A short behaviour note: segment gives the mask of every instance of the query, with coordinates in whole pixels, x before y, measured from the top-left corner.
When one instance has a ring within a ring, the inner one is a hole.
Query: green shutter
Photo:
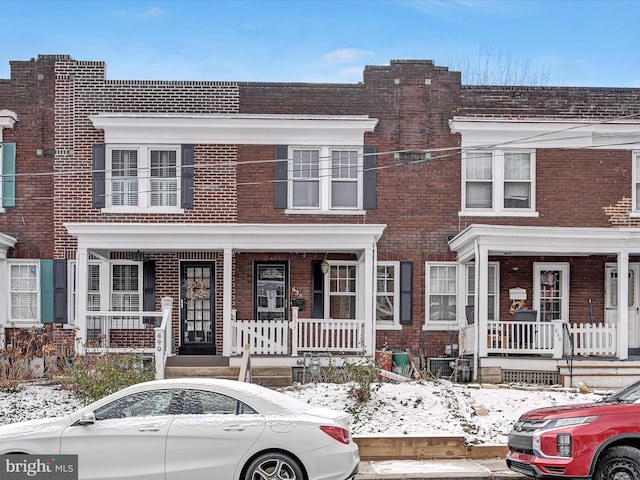
[[[2,207],[14,207],[16,202],[16,187],[15,183],[16,163],[16,143],[3,143],[0,144],[2,155],[2,163],[1,167],[2,179],[2,201],[1,203]]]
[[[47,259],[40,259],[40,291],[41,323],[53,323],[54,319],[54,264],[53,260]]]

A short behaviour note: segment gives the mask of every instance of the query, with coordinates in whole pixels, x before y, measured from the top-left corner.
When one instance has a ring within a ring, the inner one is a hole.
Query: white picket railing
[[[487,353],[516,354],[549,354],[557,356],[559,352],[558,349],[567,349],[569,345],[557,340],[563,339],[561,329],[562,321],[546,322],[502,321],[488,321],[487,326]],[[589,356],[594,355],[615,356],[617,352],[617,329],[615,324],[575,324],[568,324],[568,330],[573,347],[573,356]],[[466,352],[471,353],[469,349],[473,350],[473,346],[465,345]],[[467,328],[465,332],[467,338],[471,337],[472,333]]]
[[[571,336],[573,344],[573,354],[586,356],[595,355],[615,355],[617,352],[617,328],[615,324],[574,324],[569,325],[569,332]]]
[[[554,354],[554,349],[558,347],[554,342],[554,336],[555,322],[513,321],[488,321],[487,343],[488,353],[495,353],[530,354]]]
[[[245,345],[249,345],[251,355],[284,355],[289,354],[289,322],[285,320],[260,321],[256,320],[243,320],[245,321],[231,319],[231,351],[232,355],[239,355],[243,354],[243,349]]]
[[[297,351],[292,352],[296,356],[298,351],[313,352],[356,353],[361,353],[365,350],[364,339],[364,331],[365,325],[363,321],[344,319],[345,320],[329,319],[298,319],[296,323],[297,335],[293,333],[297,340],[295,347]]]

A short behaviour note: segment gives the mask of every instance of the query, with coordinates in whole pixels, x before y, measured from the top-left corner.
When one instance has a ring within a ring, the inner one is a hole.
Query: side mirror
[[[90,425],[94,424],[96,420],[95,415],[93,412],[86,412],[76,421],[76,425]]]

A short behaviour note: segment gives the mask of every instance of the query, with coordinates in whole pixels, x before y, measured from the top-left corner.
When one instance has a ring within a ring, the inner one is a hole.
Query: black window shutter
[[[156,311],[156,283],[155,276],[156,266],[154,261],[145,261],[143,264],[143,311]],[[156,317],[144,317],[144,323],[151,324],[156,324]],[[158,320],[158,326],[159,324],[159,318]]]
[[[105,172],[106,168],[105,155],[105,144],[94,144],[92,147],[92,208],[105,208],[106,204],[105,189]]]
[[[54,323],[68,323],[67,310],[67,263],[66,259],[53,259],[53,270],[54,310]]]
[[[275,192],[275,209],[286,209],[288,201],[287,187],[288,173],[288,145],[276,145],[275,150],[275,180],[274,184]]]
[[[412,290],[413,268],[413,262],[400,262],[400,325],[412,325],[412,300],[413,294]]]
[[[182,145],[181,152],[181,202],[182,208],[189,209],[194,208],[194,145]]]
[[[321,269],[321,261],[312,261],[312,295],[311,318],[324,318],[324,275]]]
[[[377,194],[376,190],[377,186],[377,146],[364,145],[363,176],[363,190],[364,194],[363,201],[363,208],[366,210],[375,210],[377,207]]]

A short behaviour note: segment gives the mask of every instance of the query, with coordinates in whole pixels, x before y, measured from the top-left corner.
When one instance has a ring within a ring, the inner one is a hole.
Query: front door
[[[181,341],[179,354],[184,355],[216,355],[214,328],[215,310],[214,262],[185,262],[181,264],[180,275],[181,292],[180,309]]]
[[[287,295],[288,291],[287,264],[283,262],[260,262],[255,264],[254,318],[260,321],[288,320],[288,300]]]

